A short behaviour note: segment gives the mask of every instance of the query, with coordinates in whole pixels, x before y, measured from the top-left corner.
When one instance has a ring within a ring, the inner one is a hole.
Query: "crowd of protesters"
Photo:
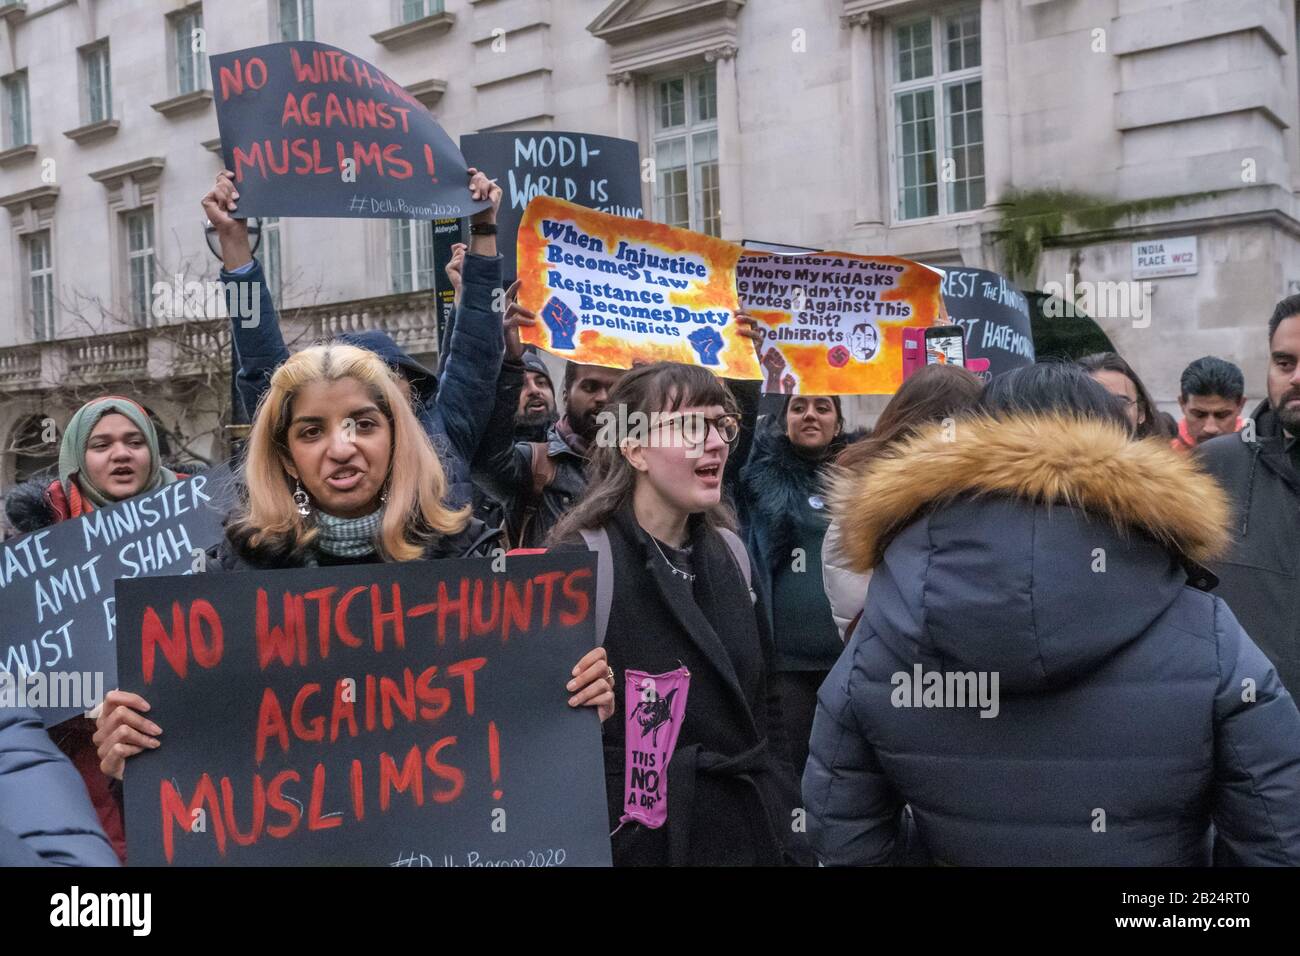
[[[232,302],[259,296],[260,322],[233,321],[236,396],[253,421],[239,464],[239,502],[205,565],[209,573],[489,556],[499,549],[595,551],[606,616],[558,697],[601,721],[612,852],[615,865],[1109,865],[1300,864],[1300,556],[1300,296],[1283,300],[1267,323],[1268,397],[1243,419],[1246,385],[1239,368],[1215,356],[1192,361],[1180,379],[1181,422],[1171,428],[1130,364],[1113,352],[1023,367],[983,383],[961,367],[930,365],[905,380],[867,435],[848,429],[839,396],[793,395],[761,417],[758,382],[725,381],[702,367],[660,362],[627,371],[569,363],[558,386],[546,362],[521,344],[520,329],[537,321],[504,285],[494,231],[476,228],[446,268],[456,290],[455,322],[435,373],[377,330],[289,352],[227,172],[202,200],[218,236]],[[137,754],[166,744],[146,698],[114,689],[95,712],[44,730],[33,714],[0,710],[0,863],[109,863],[128,859],[120,783]],[[18,487],[5,502],[11,526],[27,533],[187,477],[165,463],[152,419],[137,399],[106,395],[80,408],[63,433],[57,479]],[[621,673],[689,671],[690,697],[671,761],[667,823],[623,823],[626,707]],[[492,201],[473,221],[490,227],[502,191],[480,171],[470,170],[470,195]],[[648,434],[608,434],[601,428],[611,413],[655,422]],[[741,313],[741,335],[760,342],[755,323]]]

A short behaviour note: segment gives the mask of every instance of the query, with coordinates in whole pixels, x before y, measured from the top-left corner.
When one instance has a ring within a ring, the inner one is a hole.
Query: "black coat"
[[[1284,685],[1294,695],[1300,695],[1300,473],[1296,471],[1294,447],[1288,455],[1287,439],[1267,401],[1255,410],[1256,442],[1243,441],[1240,433],[1218,437],[1196,447],[1195,455],[1226,490],[1234,505],[1234,543],[1227,557],[1210,565],[1220,582],[1214,593],[1226,601],[1245,629],[1274,664]]]
[[[674,579],[649,536],[638,526],[629,504],[607,524],[615,583],[605,645],[616,676],[616,713],[602,725],[611,831],[623,812],[625,698],[622,675],[628,668],[659,675],[684,665],[691,674],[684,721],[668,773],[668,823],[657,831],[630,822],[611,838],[615,865],[742,865],[810,860],[797,819],[798,787],[783,739],[779,700],[769,691],[768,674],[772,653],[771,641],[732,553],[722,538],[696,518],[691,526],[695,601],[683,600],[681,579]],[[564,541],[558,550],[585,549],[581,538]]]
[[[830,518],[827,508],[816,509],[812,501],[824,495],[827,473],[840,452],[849,444],[865,436],[864,431],[837,436],[823,455],[815,460],[799,453],[784,432],[783,421],[773,416],[758,426],[749,459],[740,473],[740,493],[737,497],[746,545],[752,560],[754,586],[759,594],[776,647],[776,670],[829,670],[843,649],[838,634],[828,631],[829,640],[821,642],[805,633],[777,633],[774,617],[774,590],[780,565],[791,563],[794,546],[800,545],[800,527],[820,527],[819,537],[823,537]],[[818,601],[827,601],[827,624],[834,625],[823,583],[821,560],[809,555],[806,570],[797,581]]]

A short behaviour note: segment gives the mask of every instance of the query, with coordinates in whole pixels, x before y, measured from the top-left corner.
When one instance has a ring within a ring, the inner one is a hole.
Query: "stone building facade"
[[[376,63],[424,102],[453,137],[476,130],[536,128],[592,132],[634,138],[653,165],[643,200],[649,216],[726,237],[904,256],[939,266],[961,264],[1004,270],[1016,261],[1025,287],[1088,291],[1090,313],[1168,409],[1183,365],[1202,354],[1218,354],[1242,365],[1252,397],[1264,391],[1265,322],[1276,299],[1300,288],[1300,137],[1295,2],[1288,0],[323,0],[12,0],[0,3],[0,476],[0,488],[49,463],[53,449],[41,441],[88,395],[121,390],[143,398],[180,444],[173,454],[215,458],[222,450],[217,420],[228,398],[221,320],[186,322],[149,316],[147,292],[157,281],[214,279],[218,264],[204,245],[199,200],[221,166],[205,51],[220,52],[294,37],[329,42]],[[291,339],[304,343],[346,328],[385,327],[431,362],[434,340],[428,224],[300,219],[268,224],[262,255],[274,266]],[[1140,280],[1139,248],[1164,243],[1178,274]],[[853,415],[869,415],[880,402],[859,401]]]

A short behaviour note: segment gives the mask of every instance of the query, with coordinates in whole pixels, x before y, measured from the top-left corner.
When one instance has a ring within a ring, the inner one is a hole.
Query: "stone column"
[[[705,52],[705,61],[716,64],[716,76],[721,234],[722,238],[739,242],[744,236],[739,109],[735,61],[737,47],[733,44],[725,44]]]
[[[850,123],[853,193],[855,220],[858,224],[883,224],[881,200],[886,188],[882,183],[880,157],[879,107],[876,82],[876,72],[872,53],[875,36],[874,21],[869,13],[857,13],[840,18],[843,26],[850,31]]]

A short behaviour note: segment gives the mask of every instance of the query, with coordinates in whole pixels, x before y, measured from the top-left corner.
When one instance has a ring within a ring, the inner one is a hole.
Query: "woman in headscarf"
[[[157,431],[145,408],[123,396],[104,396],[86,403],[73,415],[64,430],[59,455],[59,477],[47,484],[28,482],[15,489],[6,499],[6,511],[13,526],[22,533],[32,532],[151,491],[185,477],[161,465]],[[125,838],[121,810],[108,778],[101,772],[94,738],[95,722],[85,717],[75,717],[49,728],[49,735],[79,770],[100,821],[119,857],[125,860]]]

